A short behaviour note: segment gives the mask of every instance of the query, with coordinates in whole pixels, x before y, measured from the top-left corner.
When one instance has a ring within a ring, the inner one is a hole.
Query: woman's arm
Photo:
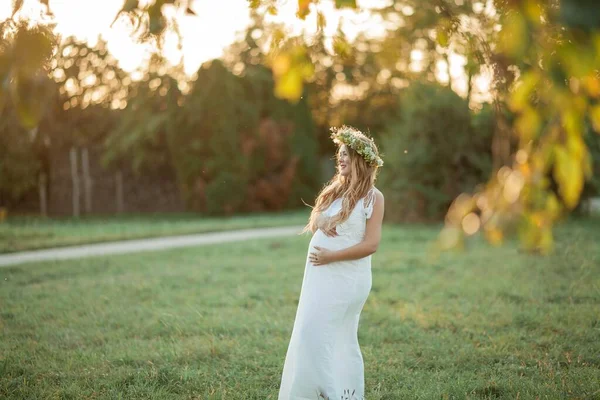
[[[351,247],[336,251],[332,251],[316,246],[317,252],[311,253],[312,258],[314,255],[314,262],[311,257],[313,265],[323,265],[334,262],[353,260],[366,257],[376,252],[378,248],[381,238],[381,231],[384,212],[384,195],[380,192],[376,190],[375,197],[375,202],[373,206],[373,211],[371,218],[366,221],[365,237],[361,242]]]

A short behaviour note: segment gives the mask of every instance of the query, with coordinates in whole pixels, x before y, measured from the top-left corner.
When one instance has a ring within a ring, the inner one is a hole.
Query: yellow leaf
[[[596,98],[600,96],[600,79],[592,75],[585,77],[582,81],[583,85],[586,90],[591,97]]]
[[[561,206],[557,198],[554,193],[550,193],[547,195],[546,204],[546,211],[552,220],[557,219],[561,212]]]
[[[531,107],[526,107],[523,113],[517,120],[515,124],[516,129],[520,136],[521,142],[524,145],[535,138],[539,131],[541,124],[541,119],[537,112]]]
[[[590,108],[590,112],[589,114],[593,127],[593,128],[596,132],[600,134],[600,105],[595,105]]]
[[[309,13],[310,13],[310,9],[309,7],[312,1],[313,0],[298,0],[298,8],[296,14],[297,17],[304,20]]]
[[[447,33],[446,31],[440,28],[438,30],[437,28],[436,38],[439,45],[443,47],[447,47],[449,43],[449,38]]]
[[[291,62],[290,57],[286,54],[281,54],[276,56],[273,62],[272,67],[275,77],[281,76],[288,72],[290,68]]]
[[[303,86],[303,82],[301,73],[299,72],[297,68],[290,68],[286,73],[279,77],[276,81],[275,93],[277,97],[289,100],[293,102],[297,102],[300,98],[302,94]]]
[[[581,136],[569,135],[567,139],[566,146],[568,150],[572,157],[579,161],[583,160],[587,155],[587,148]]]
[[[554,164],[553,175],[558,184],[561,197],[566,206],[570,209],[574,208],[577,204],[584,184],[584,180],[583,167],[581,162],[573,156],[564,148],[556,145],[554,153],[555,157]]]
[[[528,104],[533,91],[538,84],[539,80],[539,74],[533,71],[529,71],[523,75],[510,97],[509,104],[512,111],[519,111],[525,108]]]
[[[580,115],[574,107],[570,107],[562,113],[562,120],[563,126],[569,136],[580,136],[583,132],[583,128],[581,119]]]

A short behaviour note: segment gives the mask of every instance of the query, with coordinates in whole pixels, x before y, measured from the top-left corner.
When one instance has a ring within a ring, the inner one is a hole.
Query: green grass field
[[[295,314],[309,237],[296,237],[72,261],[51,262],[0,268],[0,399],[276,399],[282,366]],[[557,231],[557,253],[548,258],[523,254],[513,246],[491,248],[477,240],[470,243],[468,253],[435,255],[429,245],[438,230],[421,226],[385,227],[382,245],[373,260],[373,288],[362,315],[359,337],[365,362],[367,400],[424,399],[599,399],[600,391],[600,222],[573,222]]]
[[[62,246],[130,239],[199,233],[230,230],[293,225],[304,225],[311,210],[306,209],[292,212],[260,214],[222,218],[208,217],[198,214],[129,215],[113,217],[93,217],[53,219],[13,217],[0,224],[0,253],[12,252]]]

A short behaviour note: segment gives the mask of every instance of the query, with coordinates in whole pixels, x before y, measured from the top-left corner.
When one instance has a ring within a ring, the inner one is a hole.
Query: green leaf
[[[44,81],[41,77],[31,78],[25,78],[21,77],[13,82],[13,93],[12,97],[15,104],[21,125],[27,129],[35,128],[39,123],[45,108],[46,93],[44,93]]]
[[[49,33],[40,28],[26,29],[18,29],[14,42],[13,67],[20,76],[27,76],[32,75],[41,69],[50,58],[54,47],[54,43]]]
[[[326,27],[326,19],[324,14],[320,11],[318,11],[317,14],[317,29],[321,31]]]
[[[124,4],[121,11],[126,13],[135,10],[139,5],[139,0],[125,0]]]
[[[529,33],[526,20],[522,14],[518,12],[511,12],[502,20],[502,29],[499,34],[499,43],[501,51],[507,55],[517,59],[523,58],[529,42]]]
[[[442,29],[438,29],[436,35],[436,39],[439,45],[443,47],[447,47],[449,43],[449,38],[447,32],[446,32]]]
[[[349,58],[352,53],[352,46],[348,42],[344,36],[339,34],[334,38],[333,47],[334,53],[338,55],[343,58]]]
[[[150,15],[150,18],[149,33],[154,35],[158,35],[165,29],[166,25],[166,24],[165,20],[163,16],[159,14],[160,15]]]
[[[357,8],[357,5],[356,0],[336,0],[335,2],[336,8],[340,9],[341,8]]]

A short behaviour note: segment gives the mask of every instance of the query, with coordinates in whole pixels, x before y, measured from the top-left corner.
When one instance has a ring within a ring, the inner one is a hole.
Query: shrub
[[[399,118],[389,122],[381,136],[381,145],[385,163],[381,174],[380,185],[386,196],[386,216],[392,221],[434,220],[442,217],[453,199],[462,192],[472,190],[476,184],[487,179],[491,169],[491,144],[494,122],[493,113],[489,107],[484,107],[482,111],[473,115],[466,101],[449,88],[430,83],[417,82],[413,84],[401,94]]]

